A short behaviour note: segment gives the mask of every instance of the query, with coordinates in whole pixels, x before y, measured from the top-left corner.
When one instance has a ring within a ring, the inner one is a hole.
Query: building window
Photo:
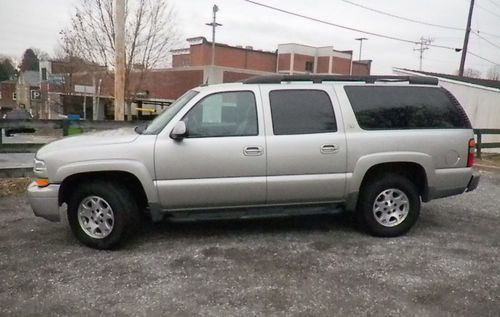
[[[314,63],[309,61],[305,63],[305,71],[308,72],[313,72],[314,64]]]
[[[12,100],[17,100],[17,96],[16,92],[13,92],[12,95]]]
[[[46,68],[42,68],[41,72],[42,80],[42,81],[46,81],[47,79],[47,70]]]

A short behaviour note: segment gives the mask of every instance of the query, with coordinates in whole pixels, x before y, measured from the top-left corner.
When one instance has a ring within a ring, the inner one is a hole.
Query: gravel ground
[[[0,198],[0,315],[56,315],[87,316],[108,314],[119,316],[246,316],[250,315],[295,316],[498,316],[500,309],[500,174],[484,171],[478,191],[425,204],[418,224],[407,236],[389,239],[373,238],[357,231],[347,215],[270,220],[146,225],[137,238],[118,251],[98,251],[79,245],[71,235],[66,224],[55,224],[34,217],[23,195]]]

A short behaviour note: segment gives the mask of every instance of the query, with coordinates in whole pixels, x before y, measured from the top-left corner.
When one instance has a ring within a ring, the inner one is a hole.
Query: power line
[[[475,56],[475,57],[490,63],[494,65],[500,65],[500,64],[492,61],[488,59],[474,53],[469,50],[467,53],[473,56]]]
[[[449,26],[438,24],[431,23],[410,18],[404,17],[398,15],[383,11],[369,7],[350,1],[346,0],[341,0],[344,2],[364,9],[384,15],[392,17],[398,19],[410,22],[434,27],[447,29],[459,31],[466,31],[464,30],[466,29],[457,27]]]
[[[499,18],[500,18],[500,15],[486,8],[485,8],[478,4],[476,4],[477,7],[486,12],[490,13],[490,14]]]
[[[467,29],[463,28],[450,26],[432,23],[414,19],[397,15],[392,13],[376,9],[363,5],[347,0],[341,0],[341,1],[361,8],[367,10],[380,14],[388,16],[405,21],[428,26],[439,28],[452,30],[457,31],[464,31]],[[492,37],[496,37],[500,38],[500,35],[495,34],[481,31],[484,34]],[[481,7],[481,9],[488,11],[487,9]],[[489,12],[491,13],[495,15],[495,13]],[[478,33],[481,30],[477,30]]]
[[[419,45],[421,42],[391,36],[373,32],[361,30],[359,29],[341,25],[319,19],[300,14],[268,5],[264,4],[251,0],[243,0],[243,1],[259,6],[290,15],[313,21],[324,24],[353,31],[387,39],[408,43]],[[463,49],[446,46],[433,44],[428,44],[429,47],[433,47],[453,50],[457,52],[461,51]],[[495,65],[500,65],[497,63],[483,57],[474,53],[469,50],[467,53],[471,55]]]
[[[500,4],[496,3],[495,1],[489,0],[488,0],[490,3],[499,8],[500,8]]]
[[[363,30],[330,22],[323,20],[311,17],[305,15],[290,11],[275,7],[255,1],[251,0],[243,0],[243,1],[259,6],[290,15],[313,21],[331,26],[349,30],[378,37],[411,44],[420,44],[419,41],[410,40],[388,35]],[[448,46],[434,44],[430,44],[427,46],[433,47],[453,50],[457,52],[461,51],[461,48],[452,47]]]
[[[498,49],[500,49],[500,46],[483,37],[479,34],[479,32],[474,31],[470,31],[479,38],[485,41],[491,45],[497,48]]]

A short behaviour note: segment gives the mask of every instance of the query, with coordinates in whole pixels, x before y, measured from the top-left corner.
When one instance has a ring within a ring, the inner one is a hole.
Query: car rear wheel
[[[415,223],[419,217],[420,207],[420,198],[416,186],[407,178],[403,176],[395,174],[387,174],[380,177],[375,178],[364,185],[358,203],[357,218],[361,225],[372,235],[384,237],[392,237],[401,235],[407,232]]]
[[[138,222],[139,218],[139,213],[137,204],[126,188],[118,184],[101,181],[92,181],[80,185],[72,194],[68,204],[68,218],[71,229],[77,239],[84,244],[91,247],[99,249],[110,249],[116,247],[131,235],[134,224]]]

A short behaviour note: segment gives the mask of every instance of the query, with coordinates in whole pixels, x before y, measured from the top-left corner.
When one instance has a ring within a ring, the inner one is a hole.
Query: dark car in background
[[[2,119],[21,120],[32,120],[33,118],[31,114],[27,111],[22,109],[16,109],[4,114],[4,115]],[[6,129],[5,131],[5,135],[6,137],[10,136],[15,133],[34,133],[36,130],[33,128],[21,127],[17,128]]]

